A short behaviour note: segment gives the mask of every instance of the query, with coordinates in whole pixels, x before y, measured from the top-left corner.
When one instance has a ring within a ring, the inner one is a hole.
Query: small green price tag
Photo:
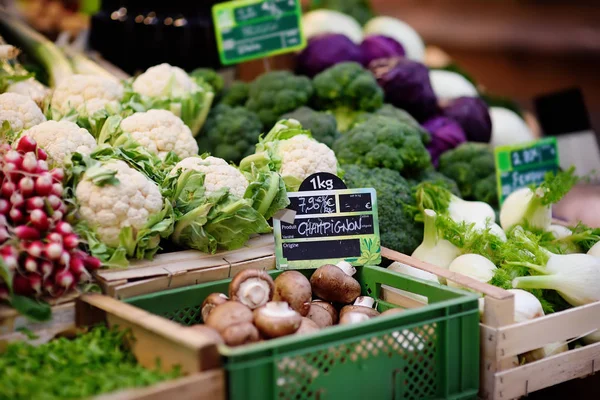
[[[551,137],[532,142],[510,146],[503,146],[495,149],[495,157],[499,202],[501,205],[508,195],[517,190],[530,185],[542,183],[547,172],[552,172],[556,173],[559,169],[559,157],[556,138]]]
[[[221,63],[225,65],[230,65],[254,59],[300,50],[306,46],[306,41],[302,33],[301,24],[301,18],[302,14],[300,0],[243,0],[216,4],[212,9],[215,32]]]

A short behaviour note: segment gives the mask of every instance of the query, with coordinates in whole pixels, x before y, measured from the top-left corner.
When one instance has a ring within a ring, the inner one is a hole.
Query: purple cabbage
[[[338,63],[349,61],[353,61],[363,64],[363,58],[361,48],[346,36],[341,34],[325,34],[314,37],[309,40],[306,48],[297,56],[297,73],[312,77]]]
[[[475,97],[460,97],[443,106],[443,115],[456,121],[461,126],[467,137],[468,141],[477,142],[490,143],[492,132],[492,123],[487,104],[481,98]]]
[[[376,78],[379,84],[385,92],[385,98],[386,102],[391,104],[398,108],[404,109],[420,122],[424,121],[436,114],[438,110],[437,100],[429,79],[429,70],[425,65],[408,59],[403,57],[391,57],[393,58],[378,59],[370,63],[369,68]]]
[[[399,56],[405,56],[405,50],[399,42],[392,38],[381,35],[374,35],[370,36],[367,36],[363,41],[360,46],[363,56],[364,65],[367,66],[374,60],[382,58],[387,58]]]
[[[439,116],[428,120],[421,125],[430,133],[431,140],[426,147],[430,154],[433,164],[437,168],[440,156],[445,152],[453,149],[457,147],[468,140],[461,126],[454,120],[444,117]]]

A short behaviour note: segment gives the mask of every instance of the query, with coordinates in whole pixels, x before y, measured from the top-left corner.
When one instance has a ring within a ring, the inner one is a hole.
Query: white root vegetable
[[[431,70],[429,74],[432,87],[437,98],[441,100],[450,100],[462,97],[478,97],[478,92],[474,85],[463,76],[455,72],[443,70]]]
[[[500,107],[490,107],[490,116],[492,123],[492,132],[491,145],[494,147],[530,142],[536,139],[526,122],[514,112],[508,109]]]
[[[597,242],[588,252],[587,254],[590,255],[597,257],[600,257],[600,242]]]
[[[398,19],[387,16],[379,16],[369,20],[363,29],[365,36],[376,35],[380,35],[389,37],[395,40],[402,45],[406,52],[406,58],[420,62],[423,62],[425,58],[425,46],[423,40],[415,30],[408,24]]]
[[[363,33],[360,24],[355,19],[350,16],[337,11],[325,9],[319,9],[304,14],[302,21],[304,37],[308,40],[313,37],[329,33],[341,34],[344,35],[357,44],[361,43],[363,39]]]
[[[503,229],[507,230],[514,226],[527,224],[531,227],[546,231],[550,228],[552,221],[552,216],[551,205],[542,205],[542,199],[544,195],[544,191],[538,188],[535,192],[528,188],[522,188],[512,193],[507,197],[502,205],[500,212],[500,224]]]
[[[481,255],[473,254],[466,254],[458,257],[450,264],[449,269],[452,272],[458,273],[472,278],[484,283],[489,282],[493,277],[497,268],[491,261]],[[462,286],[452,281],[448,280],[448,286],[456,288],[467,289]]]

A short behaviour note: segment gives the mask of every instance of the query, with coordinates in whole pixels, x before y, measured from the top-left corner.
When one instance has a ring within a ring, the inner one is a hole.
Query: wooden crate
[[[121,299],[179,287],[229,278],[241,270],[252,268],[257,268],[269,270],[275,268],[274,243],[274,235],[268,234],[253,238],[241,249],[208,254],[193,250],[188,250],[157,255],[152,261],[144,261],[134,262],[127,269],[107,269],[98,271],[96,277],[105,294]]]
[[[484,399],[499,400],[518,398],[542,389],[577,378],[581,378],[595,373],[600,367],[600,343],[587,346],[562,353],[531,363],[519,365],[517,355],[540,348],[551,343],[576,338],[600,329],[600,302],[578,307],[521,323],[514,323],[514,296],[510,292],[417,260],[404,254],[383,248],[382,255],[386,259],[407,264],[450,280],[485,296],[485,306],[481,325],[481,376],[480,397]],[[412,299],[412,306],[416,307],[420,305]]]

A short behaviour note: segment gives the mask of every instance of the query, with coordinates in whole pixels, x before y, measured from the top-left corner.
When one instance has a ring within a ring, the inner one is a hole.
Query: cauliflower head
[[[46,151],[52,163],[57,166],[63,166],[66,158],[75,152],[88,155],[96,148],[96,142],[93,136],[86,130],[72,122],[71,121],[47,121],[37,125],[23,132],[23,134],[32,138],[37,142],[40,147]]]
[[[324,144],[318,142],[307,135],[297,135],[290,139],[281,141],[278,147],[278,153],[282,161],[280,171],[281,176],[292,176],[296,178],[301,182],[310,175],[319,172],[325,172],[337,174],[337,160],[333,151]]]
[[[130,135],[136,142],[163,159],[172,150],[178,157],[183,158],[189,157],[198,154],[198,145],[192,134],[190,128],[184,124],[182,120],[169,111],[163,110],[149,110],[149,111],[136,113],[124,119],[120,125],[123,132]]]
[[[123,85],[113,79],[101,76],[91,75],[72,75],[60,82],[54,91],[51,101],[51,107],[63,115],[74,109],[81,114],[90,115],[98,111],[108,107],[117,109],[124,93]]]
[[[33,78],[29,78],[29,79],[18,81],[8,86],[6,90],[7,93],[15,93],[20,94],[26,96],[30,98],[42,109],[44,102],[51,92],[49,88],[45,86]]]
[[[197,157],[189,157],[181,161],[173,168],[172,173],[181,168],[185,170],[189,169],[204,173],[205,177],[204,184],[206,192],[208,196],[223,188],[229,188],[230,193],[240,198],[243,198],[249,183],[242,173],[234,167],[228,164],[225,160],[210,156],[204,158],[196,156]]]
[[[163,198],[157,185],[148,179],[141,173],[128,166],[125,162],[118,160],[113,160],[103,163],[102,167],[116,172],[117,184],[100,186],[94,184],[86,172],[76,188],[76,196],[80,206],[79,211],[83,220],[96,230],[99,239],[108,246],[119,247],[119,234],[122,228],[130,227],[137,233],[148,224],[150,217],[161,212],[164,204]]]
[[[159,97],[163,96],[174,97],[181,97],[185,96],[190,92],[199,90],[198,85],[188,75],[184,70],[178,67],[170,65],[166,63],[163,63],[149,68],[135,79],[132,85],[134,91],[140,94],[151,97]]]
[[[40,109],[32,99],[21,94],[13,93],[4,93],[0,95],[0,126],[4,121],[8,121],[13,131],[18,132],[27,129],[46,121],[46,118]]]

